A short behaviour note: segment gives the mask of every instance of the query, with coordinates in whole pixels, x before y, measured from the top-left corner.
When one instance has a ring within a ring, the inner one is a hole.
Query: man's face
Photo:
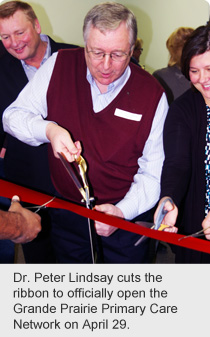
[[[113,31],[107,31],[104,33],[102,33],[96,28],[91,27],[90,29],[86,47],[85,52],[85,56],[87,65],[92,75],[95,80],[98,87],[101,92],[107,92],[107,86],[121,76],[125,70],[130,60],[131,53],[130,52],[129,33],[125,23],[121,23],[117,29]],[[115,52],[123,52],[127,54],[127,57],[122,61],[114,61],[109,55],[105,55],[103,59],[99,60],[95,59],[92,53],[88,53],[88,51],[92,51],[103,52],[109,54]]]
[[[35,57],[37,49],[40,42],[40,38],[41,28],[37,19],[34,25],[32,23],[22,11],[17,11],[14,15],[8,18],[4,19],[0,19],[0,35],[2,39],[2,43],[9,53],[19,60],[25,60]]]

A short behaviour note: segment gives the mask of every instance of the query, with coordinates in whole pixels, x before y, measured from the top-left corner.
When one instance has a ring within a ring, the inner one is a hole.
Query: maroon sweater
[[[49,86],[47,95],[48,113],[48,119],[56,122],[70,132],[72,139],[81,141],[83,150],[83,155],[88,164],[88,176],[92,194],[97,199],[97,203],[116,203],[124,197],[129,188],[138,169],[137,159],[142,156],[145,143],[149,135],[152,123],[157,106],[163,92],[160,86],[152,76],[140,68],[130,63],[131,71],[131,75],[126,84],[116,98],[104,109],[98,113],[94,113],[93,109],[90,86],[86,78],[87,69],[84,56],[84,49],[80,48],[75,50],[63,50],[59,52]],[[62,196],[76,202],[80,202],[81,197],[70,177],[68,176],[59,160],[54,157],[51,148],[49,148],[49,159],[52,178],[56,189]],[[116,108],[133,113],[142,115],[141,121],[136,121],[130,120],[114,115]]]

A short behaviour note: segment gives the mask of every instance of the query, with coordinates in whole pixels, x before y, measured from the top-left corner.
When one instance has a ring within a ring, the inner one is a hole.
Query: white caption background
[[[0,308],[1,331],[6,332],[10,336],[67,336],[142,336],[149,336],[153,333],[157,336],[200,336],[205,337],[209,336],[210,295],[209,288],[210,270],[209,265],[14,265],[1,265]],[[37,307],[41,308],[42,313],[35,313]]]

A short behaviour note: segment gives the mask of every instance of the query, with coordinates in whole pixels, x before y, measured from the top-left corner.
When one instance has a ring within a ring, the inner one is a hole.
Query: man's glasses
[[[135,48],[134,51],[136,50],[141,52],[142,53],[143,52],[143,48]]]
[[[130,54],[123,52],[115,52],[107,53],[100,51],[96,51],[92,50],[88,51],[86,47],[86,50],[89,55],[90,54],[93,59],[97,60],[101,60],[106,56],[104,55],[109,55],[112,60],[117,62],[121,62],[127,59],[127,58]]]

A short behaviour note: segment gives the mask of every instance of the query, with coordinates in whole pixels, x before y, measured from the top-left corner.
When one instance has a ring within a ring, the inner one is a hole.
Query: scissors
[[[68,161],[65,155],[61,152],[62,153],[58,153],[58,155],[60,159],[66,170],[72,179],[75,185],[81,194],[82,196],[82,202],[84,202],[85,200],[87,208],[90,208],[92,197],[90,200],[89,193],[89,187],[87,181],[86,174],[86,170],[87,166],[85,160],[82,156],[80,156],[76,159],[75,160],[78,165],[79,169],[79,172],[83,182],[84,187],[82,186],[71,165]]]
[[[167,228],[171,226],[163,224],[162,223],[163,219],[168,212],[168,211],[165,207],[166,202],[168,202],[169,201],[173,206],[174,204],[173,200],[169,197],[168,197],[161,203],[160,208],[157,215],[155,223],[144,222],[138,221],[140,222],[136,222],[136,224],[141,225],[141,226],[156,230],[163,231]],[[133,245],[137,246],[138,245],[148,237],[144,235],[140,237],[140,239]]]
[[[37,206],[35,206],[25,207],[25,208],[30,210],[31,208],[32,210],[35,209],[37,210],[33,213],[37,213],[42,209],[46,208],[48,204],[50,204],[55,198],[56,197],[52,197],[52,199],[51,199],[45,203],[41,205]]]
[[[201,230],[195,233],[187,235],[181,238],[179,238],[179,241],[183,239],[185,239],[191,237],[197,237],[204,236],[205,235],[204,231],[205,233],[205,230],[209,229],[210,227],[209,225],[208,227],[204,228]]]
[[[70,163],[62,152],[60,154],[58,151],[58,155],[63,165],[70,176],[82,196],[82,202],[85,202],[88,209],[92,209],[93,207],[94,202],[94,198],[90,196],[88,181],[86,175],[87,165],[85,160],[81,155],[78,157],[75,156],[75,160],[78,166],[79,172],[80,175],[83,183],[83,187],[81,184],[73,169],[73,168]],[[96,247],[95,249],[96,243],[96,233],[95,231],[94,224],[88,217],[88,222],[89,234],[91,250],[92,262],[95,263],[96,261]]]

